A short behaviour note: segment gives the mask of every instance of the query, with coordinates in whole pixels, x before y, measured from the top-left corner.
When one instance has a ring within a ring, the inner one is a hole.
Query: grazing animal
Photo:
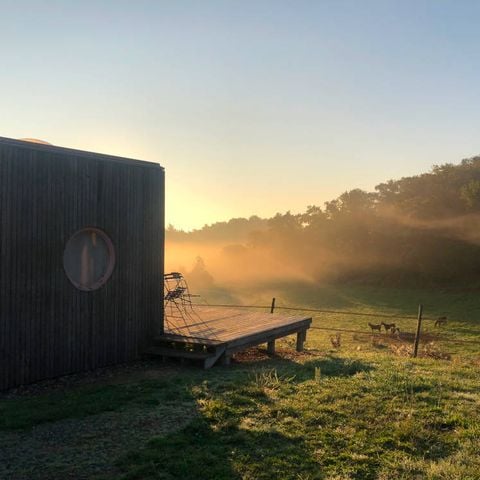
[[[330,340],[332,344],[333,347],[337,349],[340,348],[341,344],[341,334],[339,333],[338,332],[335,336],[333,335],[330,336]]]
[[[372,334],[375,330],[381,332],[381,324],[373,324],[369,322],[368,324],[370,327],[372,331]]]
[[[435,322],[435,327],[440,327],[438,326],[445,325],[447,322],[447,316],[441,316],[443,317],[438,317],[438,318]]]
[[[383,325],[385,329],[386,332],[391,330],[397,327],[395,323],[388,324],[384,322],[381,322],[381,325]]]
[[[398,339],[400,335],[400,329],[398,327],[394,327],[390,329],[392,337],[393,336],[396,336]]]

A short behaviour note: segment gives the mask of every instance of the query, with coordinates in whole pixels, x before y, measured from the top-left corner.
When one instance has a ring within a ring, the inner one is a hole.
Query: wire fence
[[[248,309],[257,309],[268,310],[272,313],[277,310],[305,312],[312,313],[329,314],[387,319],[410,320],[419,321],[419,316],[381,313],[362,312],[349,310],[342,310],[322,309],[298,306],[293,307],[276,305],[276,299],[273,297],[271,305],[254,305],[232,304],[215,304],[207,303],[203,304],[195,303],[194,306],[207,306],[214,307]],[[349,333],[367,336],[371,336],[372,332],[361,330],[336,327],[329,327],[311,326],[310,329],[344,333]],[[459,344],[469,344],[480,345],[480,340],[460,339],[454,339],[444,335],[439,339],[450,343]],[[423,320],[434,321],[438,321],[439,318],[424,316],[420,314],[420,322]],[[418,339],[414,339],[417,344],[421,336],[417,333]]]
[[[410,316],[394,314],[375,313],[340,310],[318,309],[306,307],[293,307],[281,306],[274,304],[274,310],[284,310],[309,312],[314,313],[337,314],[357,316],[370,317],[377,318],[398,319],[417,320],[417,316]],[[229,304],[210,304],[212,303],[201,304],[195,303],[194,306],[206,306],[230,308],[244,308],[267,309],[272,309],[272,305],[251,305]],[[435,318],[422,316],[423,320],[438,320]]]

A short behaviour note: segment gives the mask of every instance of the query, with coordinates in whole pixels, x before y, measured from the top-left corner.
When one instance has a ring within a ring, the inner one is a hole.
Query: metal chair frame
[[[168,325],[168,320],[174,318],[183,320],[186,324],[190,324],[201,319],[194,309],[192,301],[192,297],[199,297],[199,295],[195,295],[190,293],[189,287],[187,282],[183,275],[179,272],[172,272],[170,273],[164,274],[164,304],[165,320]]]

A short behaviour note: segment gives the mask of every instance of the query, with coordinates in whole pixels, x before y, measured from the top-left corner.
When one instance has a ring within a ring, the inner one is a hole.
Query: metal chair
[[[192,297],[200,297],[190,293],[187,281],[180,272],[172,272],[170,273],[164,274],[164,303],[165,319],[168,325],[169,319],[180,319],[184,320],[186,324],[191,323],[193,319],[197,320],[200,318],[193,308]]]

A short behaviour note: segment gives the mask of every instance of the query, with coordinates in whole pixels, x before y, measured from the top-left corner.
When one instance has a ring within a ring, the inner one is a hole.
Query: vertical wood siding
[[[163,332],[164,174],[160,166],[145,162],[115,160],[111,157],[51,147],[25,145],[0,139],[0,389],[135,359],[154,334]],[[99,228],[106,232],[114,244],[116,261],[113,273],[105,285],[94,291],[88,292],[76,290],[63,271],[63,254],[66,242],[76,231],[89,226]]]

